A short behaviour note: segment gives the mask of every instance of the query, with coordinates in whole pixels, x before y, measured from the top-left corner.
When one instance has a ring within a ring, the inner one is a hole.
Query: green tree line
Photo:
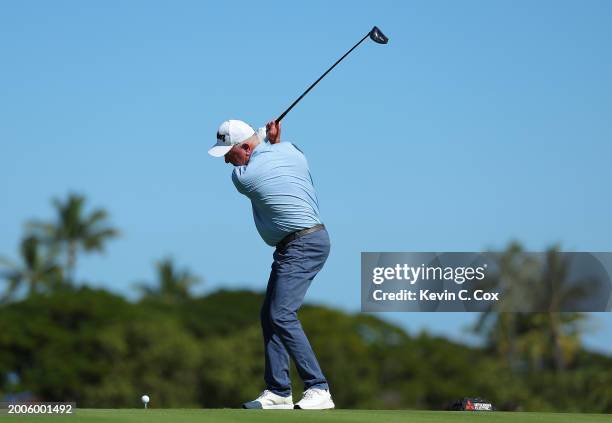
[[[23,392],[48,401],[76,401],[79,407],[138,407],[141,394],[150,394],[153,407],[235,407],[263,390],[263,348],[258,319],[263,293],[243,290],[222,290],[203,295],[193,295],[193,289],[202,279],[168,258],[156,262],[156,281],[135,283],[141,297],[135,302],[106,290],[90,288],[85,280],[74,280],[80,255],[103,250],[109,241],[120,235],[104,209],[88,210],[84,196],[73,194],[53,202],[56,218],[48,222],[28,222],[16,259],[3,258],[0,315],[0,398]],[[584,350],[580,338],[588,315],[581,313],[482,313],[474,331],[483,337],[483,347],[472,347],[423,333],[411,336],[401,328],[369,314],[354,314],[306,303],[299,315],[328,378],[338,407],[355,408],[411,408],[442,409],[456,399],[466,396],[484,396],[503,409],[612,412],[612,357]],[[548,251],[546,272],[528,271],[533,264],[518,261],[521,246],[513,243],[504,254],[499,265],[505,275],[535,283],[564,270],[555,247]],[[295,391],[301,389],[298,378],[293,373]]]

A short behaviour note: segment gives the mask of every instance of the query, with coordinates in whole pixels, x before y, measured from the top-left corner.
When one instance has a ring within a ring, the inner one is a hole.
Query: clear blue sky
[[[124,235],[108,247],[107,255],[83,259],[77,275],[127,295],[134,281],[153,279],[153,261],[169,254],[206,279],[206,289],[243,286],[264,289],[273,252],[256,234],[248,201],[233,189],[230,166],[206,155],[220,121],[236,117],[257,126],[278,114],[331,63],[376,24],[391,38],[387,46],[365,43],[322,82],[284,121],[284,139],[296,142],[308,156],[333,245],[330,259],[309,293],[309,299],[355,312],[359,307],[359,252],[364,251],[475,251],[501,248],[514,238],[535,252],[559,242],[565,250],[612,251],[612,197],[610,193],[612,145],[612,3],[608,1],[482,1],[360,2],[153,2],[3,1],[0,5],[0,254],[13,256],[26,219],[51,217],[50,199],[73,190],[86,194],[93,205],[107,208]],[[457,338],[475,316],[469,314],[383,314],[413,332],[425,329]],[[588,346],[612,352],[612,313],[594,316]]]

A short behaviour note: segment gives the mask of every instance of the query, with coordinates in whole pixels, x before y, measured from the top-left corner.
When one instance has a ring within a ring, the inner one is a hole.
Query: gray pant
[[[313,387],[328,389],[327,383],[308,340],[297,317],[297,313],[303,302],[306,292],[314,278],[323,266],[331,249],[327,230],[323,229],[303,236],[292,241],[283,249],[276,249],[266,292],[266,296],[261,311],[261,323],[263,331],[265,354],[265,377],[266,387],[277,395],[286,396],[291,395],[291,383],[289,375],[289,356],[293,360],[306,389]]]

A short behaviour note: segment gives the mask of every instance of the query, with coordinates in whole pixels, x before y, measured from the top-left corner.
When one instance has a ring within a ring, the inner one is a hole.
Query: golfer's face
[[[247,164],[250,156],[248,146],[244,144],[238,144],[233,147],[225,156],[225,163],[230,163],[235,166],[241,166]]]

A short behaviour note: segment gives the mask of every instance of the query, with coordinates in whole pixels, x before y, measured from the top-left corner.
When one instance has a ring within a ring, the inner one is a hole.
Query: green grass
[[[550,413],[462,412],[448,412],[393,410],[340,410],[318,411],[288,410],[238,410],[230,409],[190,410],[186,409],[148,410],[121,409],[117,410],[89,409],[77,409],[73,415],[44,415],[32,416],[0,415],[0,422],[32,422],[103,423],[107,422],[112,423],[231,423],[257,422],[268,423],[293,423],[312,422],[321,423],[332,422],[353,423],[449,423],[482,422],[571,423],[610,422],[610,415],[594,414]]]

